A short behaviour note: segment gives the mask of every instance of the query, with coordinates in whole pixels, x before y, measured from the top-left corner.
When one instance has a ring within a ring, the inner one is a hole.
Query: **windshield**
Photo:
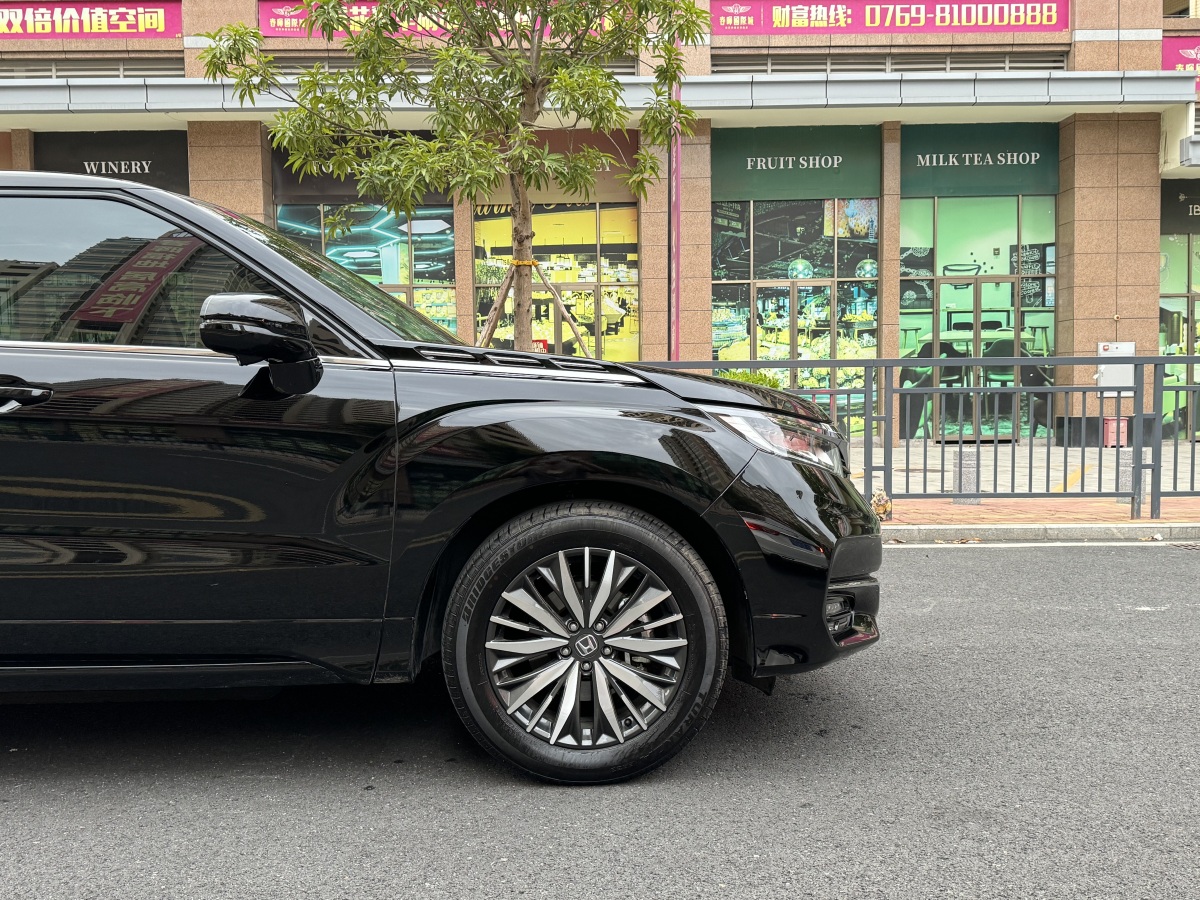
[[[264,244],[385,325],[403,340],[456,344],[463,343],[458,337],[433,322],[400,300],[326,258],[313,253],[287,237],[263,224],[212,204],[200,203],[230,224]]]

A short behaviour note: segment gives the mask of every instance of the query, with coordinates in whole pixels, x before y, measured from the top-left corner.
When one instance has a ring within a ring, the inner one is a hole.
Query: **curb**
[[[883,525],[884,544],[894,539],[913,544],[930,544],[940,542],[954,542],[972,538],[985,542],[1076,542],[1099,541],[1200,541],[1200,523],[1170,523],[1153,521],[1148,523],[1040,524],[981,525],[952,524],[938,525]]]

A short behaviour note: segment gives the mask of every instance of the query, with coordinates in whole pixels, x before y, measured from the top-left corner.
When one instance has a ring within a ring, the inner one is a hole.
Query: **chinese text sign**
[[[116,39],[179,38],[182,33],[182,16],[180,0],[163,0],[146,4],[110,2],[72,3],[0,3],[0,40],[83,39]]]
[[[847,0],[841,3],[795,4],[757,0],[714,0],[712,7],[712,33],[716,35],[847,34],[926,34],[1006,31],[1013,32],[1063,32],[1069,30],[1069,0],[1048,0],[1041,2],[878,3],[867,0]]]

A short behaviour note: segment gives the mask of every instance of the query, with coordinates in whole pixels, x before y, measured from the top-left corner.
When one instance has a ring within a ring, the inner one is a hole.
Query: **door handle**
[[[54,393],[51,389],[21,384],[5,384],[0,381],[0,412],[7,412],[19,406],[36,405],[49,400]]]

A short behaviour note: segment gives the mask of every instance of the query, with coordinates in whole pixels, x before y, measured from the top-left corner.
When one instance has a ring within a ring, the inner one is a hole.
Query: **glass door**
[[[748,323],[748,329],[751,333],[754,347],[753,358],[760,360],[788,360],[794,357],[795,320],[794,316],[795,308],[794,287],[791,283],[763,284],[756,285],[753,312],[753,323]],[[777,379],[785,387],[794,386],[794,370],[784,369],[761,370]]]
[[[793,282],[796,317],[796,346],[795,355],[798,360],[831,360],[836,352],[836,331],[837,317],[833,302],[832,282]],[[796,369],[796,388],[825,390],[831,387],[833,374],[829,368]]]
[[[964,358],[1007,358],[1021,356],[1023,348],[1028,350],[1033,338],[1022,327],[1016,279],[939,279],[936,310],[937,336],[935,356],[945,359]],[[945,395],[941,411],[945,417],[947,432],[970,434],[1009,435],[1014,431],[1014,397],[978,393]],[[1016,367],[984,364],[968,370],[950,365],[937,366],[938,382],[941,387],[1013,388],[1017,383]]]
[[[752,308],[747,327],[752,339],[752,358],[758,360],[829,360],[836,351],[836,319],[832,307],[832,282],[786,281],[769,283],[760,282],[755,285]],[[830,370],[821,367],[809,369],[802,368],[761,370],[774,377],[786,388],[801,389],[827,389],[830,385]]]
[[[533,318],[533,336],[535,348],[549,353],[580,356],[584,355],[574,332],[557,307],[552,294],[544,288],[533,292],[532,312]],[[596,358],[596,289],[587,287],[579,288],[555,285],[558,289],[566,309],[575,321],[590,356]]]

